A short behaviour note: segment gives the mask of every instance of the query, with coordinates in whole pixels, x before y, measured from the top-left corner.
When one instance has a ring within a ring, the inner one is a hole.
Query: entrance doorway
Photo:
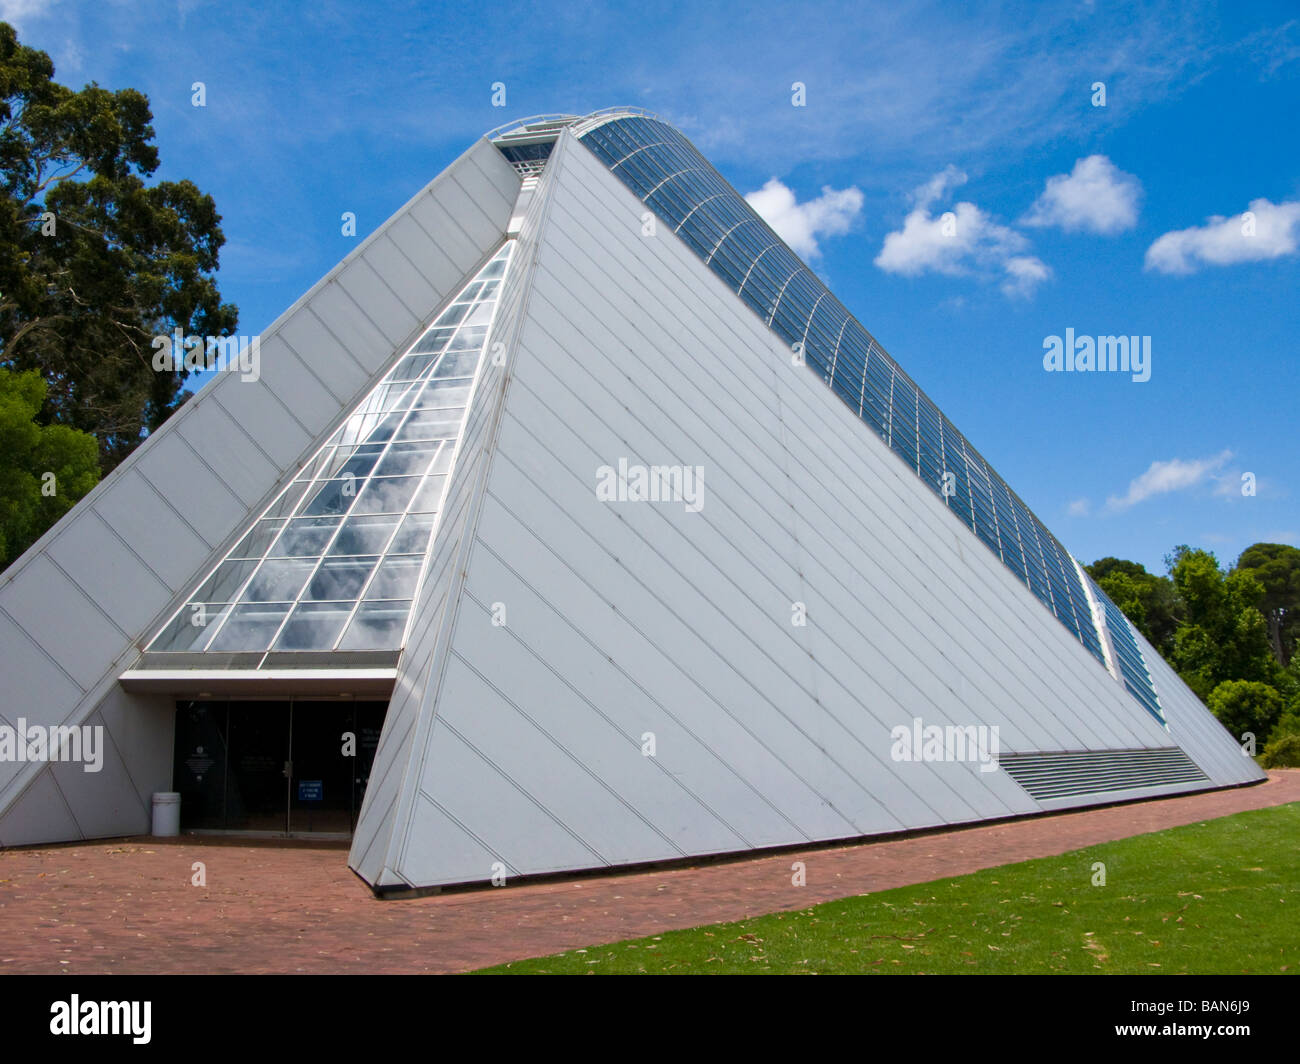
[[[177,706],[173,786],[181,795],[181,829],[221,830],[294,834],[350,834],[355,828],[387,707],[382,701],[181,701]]]

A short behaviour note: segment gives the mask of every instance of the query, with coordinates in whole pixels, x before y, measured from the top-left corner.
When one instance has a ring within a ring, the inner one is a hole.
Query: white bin
[[[180,835],[180,809],[181,795],[177,792],[157,792],[152,795],[152,835],[156,837],[174,837]]]

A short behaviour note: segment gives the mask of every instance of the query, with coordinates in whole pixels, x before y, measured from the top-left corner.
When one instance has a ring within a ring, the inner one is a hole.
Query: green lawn
[[[812,908],[584,949],[483,970],[490,973],[1250,973],[1300,972],[1300,807],[1298,803],[1223,818],[958,877],[820,904]],[[1105,863],[1106,886],[1092,886],[1094,861]],[[807,858],[809,879],[817,875],[817,856]]]

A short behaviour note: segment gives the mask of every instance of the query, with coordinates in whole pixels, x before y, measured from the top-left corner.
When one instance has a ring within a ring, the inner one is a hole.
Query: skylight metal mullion
[[[780,241],[770,244],[761,251],[757,256],[753,258],[740,285],[737,290],[737,294],[744,298],[744,290],[754,272],[755,268],[760,260],[769,252],[780,246]]]
[[[725,192],[719,192],[697,202],[674,230],[675,233],[679,233],[681,229],[688,222],[694,213],[706,204],[713,200],[721,198],[729,194]]]
[[[713,257],[732,232],[744,225],[753,223],[753,218],[744,218],[736,223],[727,230],[705,260],[705,265],[709,265],[712,261]]]
[[[611,169],[639,151],[651,146],[651,142],[647,138],[637,135],[640,131],[633,127],[612,124],[592,132],[607,144],[611,158],[617,154],[618,162],[610,165]],[[615,145],[623,151],[618,155],[613,149]]]
[[[802,272],[806,270],[806,267],[798,266],[791,273],[781,287],[774,302],[771,315],[768,316],[766,324],[771,327],[786,291],[789,285],[794,278]]]
[[[811,315],[804,336],[804,346],[806,351],[820,349],[827,354],[825,362],[829,366],[837,344],[844,333],[847,318],[838,323],[832,318],[828,317],[828,312],[824,310],[822,319],[816,319]]]
[[[647,200],[652,196],[665,184],[674,178],[689,173],[699,171],[700,167],[691,167],[669,174],[664,177],[647,192],[642,198],[643,202]]]
[[[673,226],[673,231],[677,232],[678,219],[683,218],[695,201],[689,190],[673,183],[669,178],[656,190],[645,197],[644,204],[650,206],[660,221]]]
[[[383,549],[379,551],[376,562],[352,601],[352,605],[345,620],[341,625],[330,650],[337,651],[344,638],[349,634],[352,624],[362,604],[366,599],[366,595],[383,564],[390,555],[390,549],[406,520],[412,514],[411,507],[423,486],[443,449],[457,446],[456,441],[441,440],[437,449],[431,457],[421,476],[422,483],[408,498],[403,511],[398,517],[392,531],[387,538]],[[440,509],[434,512],[428,540],[426,540],[424,553],[427,557],[429,544],[441,513]],[[412,588],[411,609],[413,613],[415,604],[414,587]],[[450,471],[443,475],[450,478]],[[376,600],[379,601],[403,601],[399,600]],[[391,555],[397,557],[406,555]],[[465,410],[470,404],[466,403]]]
[[[806,352],[808,345],[808,339],[811,331],[813,318],[819,305],[824,297],[825,293],[823,292],[814,303],[804,324],[801,337],[799,341],[801,351]]]
[[[660,141],[649,144],[643,144],[632,151],[608,168],[612,171],[616,170],[635,155],[654,147],[666,145],[667,141]]]

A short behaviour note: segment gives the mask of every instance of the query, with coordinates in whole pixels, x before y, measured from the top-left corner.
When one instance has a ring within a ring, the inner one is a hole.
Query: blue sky
[[[1115,554],[1163,572],[1162,555],[1182,541],[1214,550],[1226,563],[1255,540],[1300,543],[1300,508],[1294,480],[1300,436],[1300,14],[1293,4],[1151,3],[1132,10],[1105,3],[818,5],[549,5],[151,3],[0,0],[0,11],[27,43],[50,52],[63,83],[139,88],[151,98],[164,178],[189,177],[214,196],[223,218],[222,294],[241,308],[240,332],[258,333],[356,244],[340,234],[340,213],[354,210],[362,238],[488,129],[524,114],[645,106],[676,124],[773,223],[1079,559]],[[1042,365],[1046,338],[1074,334],[1151,337],[1151,379],[1116,373],[1048,373]],[[191,107],[192,82],[206,83],[207,106]],[[506,107],[492,107],[492,83],[506,84]],[[1255,475],[1256,495],[1241,494],[1242,473]],[[806,85],[805,106],[793,106],[793,83]]]

